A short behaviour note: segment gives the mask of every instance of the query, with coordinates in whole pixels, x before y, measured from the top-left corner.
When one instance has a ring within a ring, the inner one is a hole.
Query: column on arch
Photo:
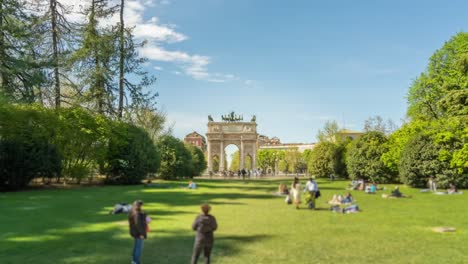
[[[219,168],[220,173],[223,173],[225,169],[225,162],[224,157],[225,159],[224,150],[224,142],[222,139],[220,142],[220,154],[219,161],[220,159]]]
[[[257,153],[256,146],[254,145],[252,145],[252,161],[251,159],[252,165],[252,169],[255,170],[257,169],[257,155],[256,157]]]
[[[207,165],[208,173],[211,173],[213,170],[212,165],[213,167],[212,150],[212,145],[210,140],[208,140],[207,145],[207,155],[208,163]]]
[[[245,157],[245,152],[244,143],[242,137],[241,138],[240,148],[239,150],[240,154],[239,169],[241,169],[241,170],[245,168],[244,165],[246,164],[244,163]]]

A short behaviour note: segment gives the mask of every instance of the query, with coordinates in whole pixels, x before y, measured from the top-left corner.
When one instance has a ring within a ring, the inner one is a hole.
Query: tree
[[[240,168],[239,151],[237,151],[231,154],[231,162],[229,168],[230,171],[238,171]]]
[[[81,83],[78,87],[79,94],[83,96],[84,104],[102,114],[114,114],[115,112],[113,101],[114,101],[113,88],[114,90],[114,79],[116,72],[114,65],[116,60],[115,56],[116,52],[114,45],[111,44],[115,42],[115,34],[111,28],[100,25],[98,21],[110,18],[116,11],[115,7],[108,7],[108,0],[91,0],[90,6],[85,9],[87,20],[81,31],[81,42],[78,48],[71,57],[71,61],[74,65],[76,76]]]
[[[275,163],[274,150],[259,150],[257,154],[258,158],[257,163],[258,161],[258,165],[263,171],[267,171],[269,168],[274,169],[275,165]]]
[[[131,28],[126,28],[124,18],[125,0],[120,0],[119,13],[120,21],[118,25],[118,48],[117,48],[119,55],[118,70],[119,74],[118,105],[117,114],[118,118],[122,118],[124,109],[124,102],[130,102],[130,106],[137,107],[143,105],[150,110],[154,110],[154,100],[158,95],[157,93],[149,92],[145,92],[144,89],[150,87],[155,82],[156,78],[143,70],[142,66],[147,60],[144,58],[139,57],[137,49],[143,46],[146,43],[135,43]],[[131,80],[139,80],[140,81],[136,83]],[[129,99],[125,96],[130,96],[130,101]],[[127,78],[126,76],[131,76],[131,78]]]
[[[190,151],[186,148],[183,142],[176,138],[169,135],[165,135],[160,137],[157,143],[157,146],[160,151],[161,155],[161,164],[159,172],[160,176],[165,179],[172,179],[180,177],[191,176],[194,171],[194,165]]]
[[[366,120],[365,119],[364,130],[366,132],[375,131],[383,133],[387,135],[389,135],[395,131],[396,130],[396,126],[394,122],[390,119],[389,119],[385,122],[383,118],[381,116],[377,115],[378,116],[371,117]]]
[[[282,173],[287,173],[289,171],[288,164],[286,161],[287,160],[280,160],[278,163],[278,167],[279,171],[284,172]]]
[[[318,133],[317,137],[319,142],[329,141],[331,142],[335,142],[340,139],[337,138],[337,134],[339,131],[339,127],[337,122],[335,121],[327,121],[324,126],[323,130],[319,130]]]
[[[166,121],[166,115],[164,112],[158,111],[154,109],[142,106],[134,107],[131,111],[127,111],[125,117],[124,115],[124,120],[135,125],[144,129],[150,136],[152,140],[156,142],[158,137],[165,133],[164,129],[164,125]]]
[[[26,11],[25,6],[29,6],[27,2],[20,0],[4,0],[0,2],[0,92],[10,100],[31,103],[36,100],[34,88],[41,85],[45,80],[44,75],[40,68],[41,66],[37,59],[36,49],[34,44],[37,40],[36,39],[39,35],[35,34],[37,27],[36,18],[34,14]]]
[[[301,153],[296,149],[292,150],[288,150],[284,152],[284,158],[279,160],[280,163],[283,159],[286,162],[288,171],[291,173],[298,173],[299,171],[299,167],[301,167],[300,162],[301,164]],[[282,170],[280,169],[279,169],[280,171]],[[278,166],[279,168],[279,163]]]
[[[307,166],[309,174],[314,175],[320,178],[326,178],[333,174],[338,174],[338,168],[341,157],[339,156],[338,149],[336,145],[330,142],[319,142],[312,151],[311,156],[308,162]]]
[[[402,152],[412,137],[424,130],[429,128],[429,122],[416,120],[409,123],[404,124],[402,127],[390,135],[388,140],[385,144],[386,151],[382,154],[381,160],[390,171],[394,174],[398,173],[401,155]]]
[[[460,95],[456,91],[468,89],[467,61],[468,47],[468,33],[459,33],[453,37],[431,56],[429,64],[426,70],[415,80],[408,93],[408,116],[414,119],[433,120],[453,115],[453,109],[462,109],[467,101],[455,99]],[[444,107],[444,103],[439,102],[445,98],[450,102],[451,107]],[[451,99],[445,97],[454,92],[454,94],[450,95]]]
[[[359,138],[354,140],[353,141],[347,154],[347,168],[350,178],[355,179],[374,180],[380,183],[387,183],[395,181],[395,176],[385,165],[381,160],[382,154],[386,152],[385,142],[388,142],[386,137],[383,133],[374,131],[372,132],[367,132]]]
[[[399,166],[400,178],[403,183],[416,187],[425,187],[429,177],[433,177],[440,173],[435,163],[440,163],[437,159],[438,149],[429,137],[421,134],[417,134],[410,139],[403,150]]]
[[[192,177],[196,176],[200,176],[206,169],[207,165],[203,151],[199,148],[195,146],[186,144],[186,148],[190,151],[193,164],[193,168],[192,172],[190,176]]]
[[[108,176],[106,180],[110,183],[127,184],[138,184],[149,175],[157,173],[160,163],[160,152],[148,135],[144,130],[133,125],[119,122],[116,122],[113,127],[106,157],[107,165],[105,170]]]
[[[50,34],[48,40],[41,44],[44,46],[43,51],[47,57],[51,57],[51,65],[53,77],[51,81],[53,85],[53,99],[56,110],[61,106],[62,99],[61,84],[64,79],[68,84],[72,84],[71,79],[68,75],[69,71],[68,68],[68,57],[73,45],[76,41],[74,36],[75,36],[78,27],[67,18],[70,13],[67,8],[58,0],[48,0],[48,8],[43,18],[44,24],[43,31],[45,35]]]

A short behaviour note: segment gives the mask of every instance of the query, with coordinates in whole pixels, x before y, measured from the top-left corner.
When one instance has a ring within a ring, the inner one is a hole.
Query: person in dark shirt
[[[205,264],[209,264],[214,241],[214,232],[217,228],[217,223],[215,217],[209,214],[211,208],[208,204],[204,204],[201,206],[202,214],[198,215],[192,225],[192,229],[197,232],[196,234],[191,263],[192,264],[196,264],[200,255],[204,250]]]
[[[138,200],[133,203],[132,209],[129,213],[128,218],[129,224],[130,234],[134,239],[134,246],[132,254],[132,264],[140,264],[140,258],[142,253],[144,240],[147,238],[147,233],[146,214],[142,210],[143,201]]]

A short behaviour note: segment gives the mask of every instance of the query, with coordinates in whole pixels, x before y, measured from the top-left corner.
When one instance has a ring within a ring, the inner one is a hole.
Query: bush
[[[338,146],[333,143],[324,141],[317,144],[312,151],[310,158],[308,162],[308,169],[309,173],[317,177],[322,178],[326,178],[333,174],[338,174],[341,161],[340,150],[339,152]]]
[[[161,164],[159,172],[160,176],[164,179],[171,179],[175,178],[180,177],[190,176],[194,174],[194,166],[191,153],[185,146],[183,142],[178,139],[174,137],[169,135],[165,135],[160,138],[157,144],[161,154]]]
[[[77,107],[75,108],[63,108],[58,111],[60,121],[58,125],[55,129],[54,143],[58,146],[63,158],[63,175],[76,180],[79,184],[85,177],[91,177],[92,173],[97,169],[98,165],[102,165],[106,154],[108,141],[109,142],[111,121],[103,116],[93,114],[82,108]]]
[[[106,157],[106,167],[105,169],[107,176],[106,182],[114,184],[138,184],[151,173],[156,173],[160,164],[160,153],[146,131],[140,128],[129,124],[117,122],[113,124],[111,136]]]
[[[207,164],[203,151],[199,148],[195,146],[191,145],[186,145],[186,148],[190,151],[191,157],[193,164],[193,168],[192,172],[190,176],[192,177],[196,176],[200,176],[206,169],[207,168]]]
[[[456,169],[450,167],[450,163],[440,158],[444,150],[438,145],[427,135],[419,134],[412,139],[405,148],[402,154],[400,166],[400,175],[401,179],[404,183],[414,187],[427,187],[427,182],[429,177],[433,176],[436,178],[438,187],[445,188],[449,187],[449,184],[452,183],[459,187],[468,187],[468,176],[458,175]]]
[[[45,177],[50,178],[59,176],[61,171],[61,159],[56,148],[53,146],[41,140],[35,139],[31,139],[24,141],[2,139],[0,142],[0,190],[17,190],[26,187],[32,179],[39,177]]]
[[[387,139],[383,133],[372,131],[373,132],[368,132],[352,142],[347,154],[346,162],[347,168],[350,178],[355,179],[373,180],[380,183],[387,183],[396,181],[396,175],[392,173],[381,160],[382,154],[386,152],[386,148],[384,144],[386,143]]]

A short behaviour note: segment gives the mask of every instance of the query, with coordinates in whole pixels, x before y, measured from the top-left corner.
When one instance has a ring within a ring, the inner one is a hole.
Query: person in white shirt
[[[308,207],[311,209],[315,209],[315,202],[316,194],[318,190],[318,186],[314,179],[311,176],[306,184],[304,192],[305,191],[309,193],[308,202]]]

